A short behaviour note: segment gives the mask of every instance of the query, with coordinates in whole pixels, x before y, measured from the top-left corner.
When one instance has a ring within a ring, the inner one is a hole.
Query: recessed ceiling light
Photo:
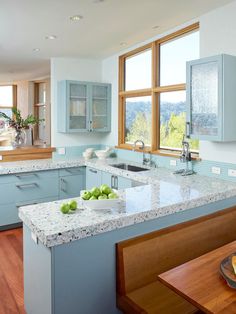
[[[93,0],[94,3],[100,3],[106,1],[104,0]]]
[[[55,35],[48,35],[44,38],[48,40],[53,40],[57,39],[57,36]]]
[[[34,47],[33,52],[39,52],[40,50],[40,48],[35,48]]]
[[[126,42],[122,42],[121,41],[120,46],[126,46],[128,44]]]
[[[155,30],[159,28],[161,26],[156,25],[151,28],[154,30]]]
[[[75,16],[71,16],[70,19],[72,21],[78,21],[84,18],[82,17],[84,16],[78,15],[73,15]]]

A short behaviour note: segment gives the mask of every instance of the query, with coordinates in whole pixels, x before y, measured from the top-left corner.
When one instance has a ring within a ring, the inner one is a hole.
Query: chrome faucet
[[[151,156],[150,158],[146,158],[145,153],[145,144],[141,139],[140,141],[139,139],[135,141],[133,145],[133,151],[135,151],[135,149],[138,143],[141,143],[141,146],[139,146],[139,149],[143,151],[143,165],[149,166],[153,166],[153,164],[156,168],[157,167],[154,161],[151,160]]]
[[[186,165],[185,169],[181,169],[174,172],[176,174],[181,174],[183,176],[191,175],[195,173],[194,172],[192,169],[189,169],[189,162],[192,160],[191,155],[189,144],[189,142],[185,140],[185,135],[183,135],[182,145],[182,149],[180,157],[180,161]]]
[[[140,145],[139,148],[140,150],[144,150],[145,146],[144,142],[143,141],[138,139],[138,140],[135,141],[133,145],[133,149],[135,152],[135,149],[138,143],[141,143],[141,147]]]

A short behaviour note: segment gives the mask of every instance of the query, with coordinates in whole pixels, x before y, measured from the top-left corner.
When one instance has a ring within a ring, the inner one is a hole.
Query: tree
[[[143,112],[138,112],[132,124],[131,125],[130,129],[126,130],[126,142],[134,142],[138,139],[142,140],[145,144],[151,144],[151,116],[150,114],[146,114]]]
[[[185,112],[183,112],[178,115],[172,113],[169,120],[165,123],[161,124],[160,131],[160,142],[162,147],[181,148],[182,148],[182,144],[183,134],[185,134],[185,130],[186,116]],[[197,140],[189,140],[190,146],[190,148],[194,150],[198,150],[199,146],[199,141]]]

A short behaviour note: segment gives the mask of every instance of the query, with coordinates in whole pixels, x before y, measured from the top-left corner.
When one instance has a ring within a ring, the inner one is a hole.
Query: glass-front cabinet
[[[63,133],[84,132],[110,132],[111,112],[111,85],[109,84],[87,82],[69,81],[62,81],[58,83],[58,131]]]
[[[220,55],[187,62],[187,116],[186,133],[188,137],[195,138],[202,140],[217,141],[232,141],[236,140],[236,125],[233,117],[236,113],[236,57],[223,54]]]

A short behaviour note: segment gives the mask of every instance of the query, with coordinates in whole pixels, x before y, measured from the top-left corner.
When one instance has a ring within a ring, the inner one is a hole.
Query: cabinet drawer
[[[85,167],[75,167],[73,168],[67,168],[59,170],[59,176],[77,175],[85,175]]]
[[[17,203],[24,201],[35,199],[48,198],[46,197],[58,196],[58,179],[56,178],[46,178],[48,179],[40,180],[32,180],[29,182],[22,182],[16,183],[14,188],[15,192],[15,198]]]
[[[8,183],[6,184],[1,184],[0,187],[0,207],[3,204],[7,204],[13,202],[14,202],[15,194],[15,188],[14,183]]]

